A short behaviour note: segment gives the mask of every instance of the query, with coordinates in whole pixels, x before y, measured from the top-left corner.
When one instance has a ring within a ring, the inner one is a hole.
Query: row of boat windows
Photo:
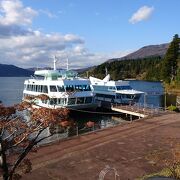
[[[24,89],[30,91],[39,92],[48,93],[48,87],[45,85],[35,85],[27,84],[29,85],[25,85]]]
[[[94,89],[94,90],[105,91],[109,91],[122,90],[130,90],[133,89],[129,86],[98,86],[100,85],[96,86],[95,84]]]
[[[90,85],[78,85],[72,86],[74,85],[64,86],[60,86],[50,85],[49,87],[49,91],[52,92],[66,92],[81,91],[91,91]],[[31,91],[38,92],[48,93],[48,86],[44,85],[37,85],[27,84],[29,85],[25,85],[25,90]]]
[[[93,97],[79,97],[77,98],[51,98],[48,100],[42,100],[42,103],[46,104],[55,105],[68,105],[81,104],[85,104],[92,103],[93,101]],[[24,94],[24,97],[28,96],[32,97],[36,97],[35,96],[27,94]]]
[[[130,99],[139,98],[139,96],[138,95],[134,96],[136,95],[121,94],[122,95],[117,94],[115,97],[115,95],[101,94],[97,93],[99,94],[96,94],[96,97],[108,98],[115,99],[116,98],[117,99],[121,99],[125,98]]]
[[[50,101],[50,105],[66,104],[69,105],[81,104],[85,104],[92,103],[93,98],[91,97],[80,97],[76,98],[68,98],[68,100],[65,98],[51,98]],[[43,103],[48,103],[44,101],[43,101]]]

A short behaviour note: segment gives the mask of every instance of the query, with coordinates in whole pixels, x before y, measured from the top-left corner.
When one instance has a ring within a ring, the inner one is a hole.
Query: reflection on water
[[[71,126],[66,127],[61,127],[59,126],[52,129],[51,128],[47,128],[43,133],[41,136],[42,137],[50,135],[51,133],[55,133],[54,135],[50,137],[39,144],[44,144],[59,140],[70,137],[75,136],[81,135],[82,134],[91,132],[106,128],[112,127],[117,125],[121,123],[125,123],[126,121],[122,119],[123,118],[119,115],[105,115],[97,113],[98,114],[81,113],[77,112],[79,113],[72,112],[74,113],[71,113],[69,119],[71,122]],[[59,133],[56,134],[56,131],[57,132]]]

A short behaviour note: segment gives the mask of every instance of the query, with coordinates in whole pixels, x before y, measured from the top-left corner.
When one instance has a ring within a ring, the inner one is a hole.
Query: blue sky
[[[61,60],[60,66],[65,66],[66,59],[68,56],[71,68],[80,68],[99,64],[110,58],[123,56],[140,48],[147,45],[165,43],[170,42],[174,34],[180,34],[180,23],[178,20],[180,13],[179,9],[180,5],[180,0],[123,0],[35,0],[0,0],[0,52],[2,52],[0,56],[0,63],[14,64],[23,67],[39,67],[50,65],[52,56],[55,55]]]

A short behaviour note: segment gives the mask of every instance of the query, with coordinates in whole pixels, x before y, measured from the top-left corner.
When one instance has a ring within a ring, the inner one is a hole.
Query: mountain
[[[33,75],[33,71],[27,70],[22,68],[16,67],[18,66],[4,64],[0,64],[0,77],[24,77]]]
[[[1,64],[0,65],[0,77],[24,77],[33,75],[35,70],[37,70],[37,68],[32,68],[24,69],[13,65]],[[89,67],[87,68],[77,69],[73,69],[79,73],[81,73],[87,71],[91,68],[93,67]],[[45,68],[38,68],[38,70],[49,69],[49,70],[53,68],[47,67]],[[59,69],[57,70],[61,70],[63,69]]]
[[[166,44],[154,45],[145,46],[134,52],[129,54],[126,56],[119,58],[114,58],[107,61],[110,62],[122,60],[139,59],[143,59],[149,57],[158,57],[156,56],[164,57],[165,54],[169,46],[169,43],[164,43]]]
[[[90,66],[92,67],[88,67],[79,69],[74,69],[74,71],[79,72],[77,73],[81,74],[90,70],[96,67],[97,66]]]

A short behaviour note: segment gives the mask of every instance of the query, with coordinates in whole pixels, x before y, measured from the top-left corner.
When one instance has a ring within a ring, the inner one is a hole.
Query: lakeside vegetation
[[[174,36],[164,57],[158,56],[148,57],[141,59],[133,59],[117,61],[110,62],[106,62],[90,70],[89,70],[88,74],[96,77],[101,79],[105,77],[106,69],[107,69],[109,74],[111,74],[111,78],[114,80],[125,79],[136,79],[140,80],[159,81],[163,81],[167,91],[179,92],[180,94],[180,46],[179,48],[180,40],[178,34],[174,35]]]

